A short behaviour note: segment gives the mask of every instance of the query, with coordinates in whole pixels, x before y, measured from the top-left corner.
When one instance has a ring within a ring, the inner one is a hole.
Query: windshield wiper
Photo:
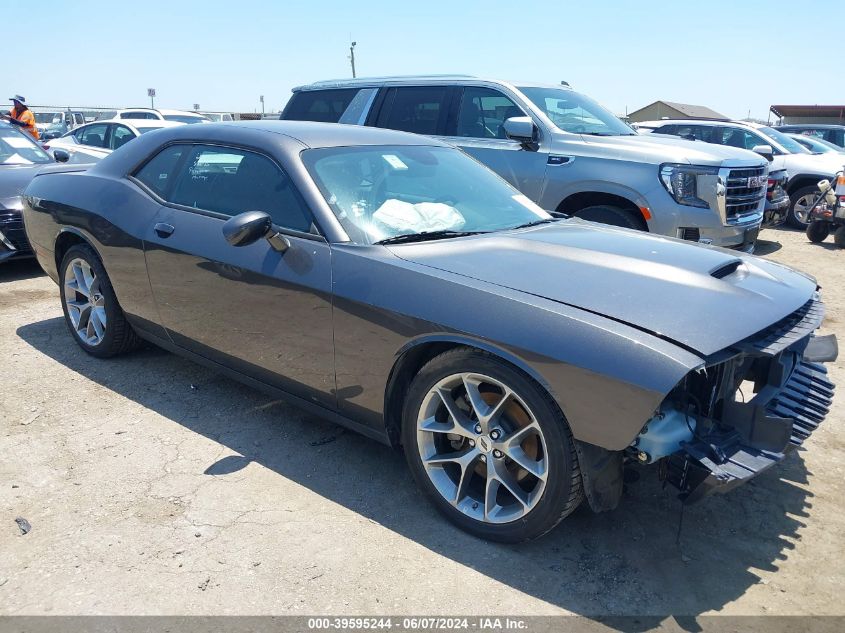
[[[511,230],[521,229],[539,225],[555,222],[559,219],[563,218],[547,218],[545,219],[541,219],[529,222],[512,228]]]
[[[379,245],[394,244],[426,241],[474,235],[486,233],[486,231],[465,231],[443,230],[427,231],[418,233],[404,234],[383,239],[374,243]]]

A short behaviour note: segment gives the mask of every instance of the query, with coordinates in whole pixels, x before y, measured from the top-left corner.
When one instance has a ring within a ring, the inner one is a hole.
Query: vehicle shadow
[[[40,266],[34,258],[28,258],[26,259],[18,259],[0,262],[0,283],[10,282],[31,279],[45,275]]]
[[[195,364],[152,347],[128,356],[104,361],[88,357],[71,342],[60,317],[21,326],[16,334],[33,348],[103,386],[154,411],[174,422],[224,445],[235,453],[203,467],[208,476],[236,472],[253,461],[431,550],[520,591],[574,613],[601,620],[605,625],[628,631],[647,630],[658,625],[668,613],[690,616],[724,608],[760,581],[754,570],[777,570],[810,514],[812,494],[802,488],[810,476],[799,453],[793,453],[786,461],[730,495],[713,497],[686,509],[678,541],[680,504],[671,492],[660,487],[653,471],[644,471],[640,481],[629,486],[617,511],[595,515],[583,507],[543,539],[514,547],[483,542],[458,530],[441,518],[415,488],[400,453],[310,415]],[[606,619],[614,615],[640,615],[636,621]],[[695,621],[681,628],[697,631]]]

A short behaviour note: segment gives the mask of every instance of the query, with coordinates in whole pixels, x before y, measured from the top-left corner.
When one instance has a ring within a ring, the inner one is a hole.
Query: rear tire
[[[625,228],[647,231],[647,226],[643,218],[624,208],[607,205],[597,205],[584,208],[574,213],[574,216],[584,220]]]
[[[89,245],[77,244],[67,250],[59,267],[61,301],[67,327],[77,344],[87,353],[100,358],[107,358],[134,350],[141,344],[141,340],[127,321],[117,299],[103,264],[93,249]]]
[[[828,222],[814,221],[807,226],[806,233],[809,240],[813,243],[819,243],[824,241],[830,234],[830,227]]]
[[[581,477],[573,438],[568,425],[551,397],[528,376],[487,352],[460,347],[446,352],[428,362],[413,380],[404,406],[402,436],[405,455],[415,481],[438,510],[457,526],[478,537],[499,542],[514,543],[536,538],[548,532],[578,507],[583,497]]]
[[[820,193],[816,185],[799,188],[790,195],[790,202],[787,214],[787,223],[796,228],[801,229],[806,229],[809,224],[809,215],[812,210],[812,204],[815,199]]]
[[[839,226],[834,233],[834,240],[835,244],[841,248],[845,248],[845,226]]]

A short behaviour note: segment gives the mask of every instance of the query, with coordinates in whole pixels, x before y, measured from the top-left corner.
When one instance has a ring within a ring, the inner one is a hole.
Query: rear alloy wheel
[[[808,186],[795,191],[790,197],[790,204],[787,215],[787,222],[793,226],[800,229],[806,229],[810,221],[810,215],[815,201],[819,195],[819,189],[815,186]]]
[[[645,231],[647,228],[645,221],[641,217],[626,209],[608,205],[595,205],[583,209],[574,213],[575,217],[585,220],[619,227]]]
[[[830,234],[830,226],[828,222],[822,221],[814,221],[807,226],[806,233],[808,239],[813,243],[819,243],[824,241]]]
[[[429,362],[413,381],[406,403],[403,430],[405,453],[415,479],[441,512],[462,528],[482,538],[505,542],[523,541],[545,534],[576,508],[581,499],[581,480],[571,432],[553,402],[531,379],[492,356],[480,351],[461,349],[445,353]]]
[[[63,309],[67,326],[76,341],[84,351],[95,356],[105,358],[129,351],[140,345],[140,340],[129,325],[118,303],[109,279],[101,262],[90,246],[80,244],[69,248],[60,265],[60,291]]]

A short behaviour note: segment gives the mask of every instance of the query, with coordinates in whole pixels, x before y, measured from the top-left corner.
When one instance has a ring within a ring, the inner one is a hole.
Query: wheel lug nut
[[[480,459],[482,462],[486,462],[487,460],[486,455],[482,455],[481,454]]]
[[[493,451],[493,454],[495,458],[501,458],[503,457],[503,453],[499,450],[497,449]]]
[[[482,428],[480,424],[476,424],[474,430],[477,434],[480,434],[482,432]]]
[[[468,443],[470,447],[474,447],[475,445],[475,441],[471,439],[468,442]]]
[[[500,435],[500,431],[497,429],[496,429],[491,432],[491,438],[495,440],[499,439]]]

